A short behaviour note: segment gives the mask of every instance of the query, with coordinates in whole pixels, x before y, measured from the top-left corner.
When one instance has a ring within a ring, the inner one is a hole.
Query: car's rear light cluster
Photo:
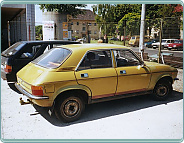
[[[43,96],[43,87],[41,86],[31,86],[32,94],[32,95],[39,96]]]
[[[12,72],[12,66],[8,65],[7,66],[6,64],[4,69],[6,73],[8,73]]]

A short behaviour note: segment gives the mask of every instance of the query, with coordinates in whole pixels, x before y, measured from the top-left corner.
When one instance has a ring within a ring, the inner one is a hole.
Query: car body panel
[[[72,45],[65,45],[59,48],[65,48],[71,50],[71,54],[58,68],[52,69],[42,67],[33,62],[30,63],[19,71],[17,74],[18,84],[30,92],[30,85],[38,86],[42,86],[44,90],[44,96],[50,97],[47,99],[40,100],[34,99],[30,99],[31,101],[40,106],[46,107],[50,107],[54,104],[54,100],[65,91],[76,90],[81,90],[86,92],[88,96],[88,103],[93,103],[94,100],[108,98],[109,100],[117,95],[122,94],[144,92],[146,93],[148,91],[153,90],[158,80],[164,77],[169,77],[173,79],[177,77],[177,70],[167,65],[159,64],[151,62],[145,62],[145,65],[134,66],[130,67],[116,67],[116,62],[112,51],[112,60],[113,66],[110,68],[102,68],[92,69],[78,70],[78,67],[83,59],[85,55],[88,51],[97,50],[104,50],[109,49],[113,51],[115,49],[131,49],[126,47],[118,45],[104,44],[82,44],[84,45],[76,44]],[[120,71],[121,70],[125,71],[123,75],[119,75]],[[81,74],[85,74],[85,76],[81,77]],[[24,85],[21,84],[22,80]]]
[[[118,76],[118,84],[116,94],[117,95],[121,94],[126,93],[129,91],[133,92],[146,91],[148,88],[151,76],[149,68],[145,66],[143,69],[141,66],[133,66],[131,67],[120,67],[116,68],[116,69]],[[121,71],[125,72],[121,74]],[[135,84],[135,83],[139,83],[140,84]]]
[[[117,80],[117,76],[116,72],[114,68],[106,68],[104,73],[104,69],[93,69],[77,71],[75,73],[77,81],[80,85],[84,85],[90,88],[92,92],[92,99],[101,98],[105,96],[114,96],[116,90]],[[81,74],[88,74],[88,77],[81,77]],[[99,86],[96,86],[97,85]]]

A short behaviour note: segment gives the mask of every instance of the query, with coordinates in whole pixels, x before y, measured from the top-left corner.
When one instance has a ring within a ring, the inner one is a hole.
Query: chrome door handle
[[[85,74],[81,74],[81,78],[87,78],[88,77],[88,73],[83,73]]]
[[[126,70],[122,70],[121,69],[120,74],[126,74]]]

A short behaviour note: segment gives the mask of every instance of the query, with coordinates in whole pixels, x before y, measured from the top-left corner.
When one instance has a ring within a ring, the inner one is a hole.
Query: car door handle
[[[88,77],[88,73],[83,73],[85,74],[81,74],[81,78],[87,78]]]
[[[120,74],[126,74],[126,70],[122,70],[121,69]]]

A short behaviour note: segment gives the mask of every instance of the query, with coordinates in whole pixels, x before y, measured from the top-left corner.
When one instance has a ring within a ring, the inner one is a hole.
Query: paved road
[[[163,51],[162,49],[162,52],[167,53],[173,53],[174,55],[172,56],[179,57],[183,57],[183,51],[179,51],[173,50],[172,51],[164,49]],[[145,51],[145,53],[148,53],[148,55],[158,54],[158,49],[146,48]],[[140,51],[139,50],[139,48],[137,47],[131,47],[132,50],[136,52]]]
[[[1,79],[1,137],[4,139],[181,139],[183,136],[183,83],[182,74],[183,76],[183,70],[179,70],[179,78],[181,79],[174,84],[174,90],[173,96],[166,101],[154,101],[149,98],[149,95],[129,98],[100,103],[96,104],[88,105],[80,120],[72,123],[63,123],[58,120],[55,116],[51,117],[47,114],[48,109],[37,106],[27,105],[19,105],[19,98],[21,95],[15,92],[9,88],[6,82]]]

